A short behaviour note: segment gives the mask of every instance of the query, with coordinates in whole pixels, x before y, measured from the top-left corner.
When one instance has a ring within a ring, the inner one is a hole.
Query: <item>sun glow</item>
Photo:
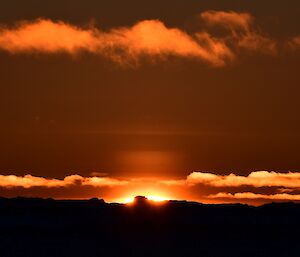
[[[158,203],[159,203],[170,200],[171,199],[161,196],[154,195],[150,195],[148,196],[144,196],[148,199],[146,200],[152,201]],[[121,203],[128,204],[134,203],[135,199],[135,196],[131,196],[120,200],[119,202]]]

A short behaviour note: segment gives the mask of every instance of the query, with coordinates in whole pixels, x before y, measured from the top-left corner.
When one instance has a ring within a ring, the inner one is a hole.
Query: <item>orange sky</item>
[[[38,177],[30,175],[23,176],[7,175],[0,175],[0,187],[4,193],[8,194],[9,192],[20,191],[27,196],[33,196],[38,192],[43,192],[54,198],[85,198],[94,196],[101,197],[110,202],[126,202],[128,199],[138,195],[148,196],[150,198],[156,198],[182,200],[190,200],[210,203],[226,201],[232,202],[236,201],[256,203],[281,200],[286,201],[300,201],[299,189],[300,185],[300,173],[295,172],[281,173],[263,171],[251,172],[248,176],[242,176],[234,174],[226,175],[218,175],[206,172],[194,172],[182,179],[154,178],[113,178],[98,174],[88,177],[83,177],[79,175],[72,175],[68,176],[63,179],[57,179]]]
[[[115,0],[105,3],[63,0],[44,4],[31,2],[26,4],[13,0],[0,3],[3,15],[0,19],[1,118],[0,123],[0,195],[12,197],[17,195],[62,198],[89,198],[95,196],[110,201],[119,201],[138,194],[174,199],[184,199],[208,202],[245,202],[255,204],[264,202],[300,199],[299,180],[300,163],[298,151],[300,144],[299,96],[300,34],[300,1],[292,0],[288,5],[278,2],[270,4],[257,0],[249,1],[221,2],[216,0],[198,1],[146,1],[139,3],[133,0],[120,2]]]

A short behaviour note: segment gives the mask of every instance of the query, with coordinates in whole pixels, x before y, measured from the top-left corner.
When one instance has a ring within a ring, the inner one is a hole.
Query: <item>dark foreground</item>
[[[5,257],[9,256],[14,257],[22,256],[35,257],[57,257],[132,256],[179,256],[186,257],[193,256],[216,257],[222,256],[227,257],[256,257],[265,256],[300,257],[300,205],[291,203],[281,204],[271,204],[258,207],[253,207],[245,205],[207,205],[183,202],[169,202],[163,205],[153,205],[141,200],[139,204],[133,206],[112,204],[106,204],[101,200],[78,201],[62,201],[16,198],[18,199],[0,199],[0,256]]]

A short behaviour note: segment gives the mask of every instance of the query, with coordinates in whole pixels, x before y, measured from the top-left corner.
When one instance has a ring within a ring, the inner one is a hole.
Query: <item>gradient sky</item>
[[[300,40],[300,4],[298,0],[290,0],[288,4],[281,1],[231,1],[209,0],[135,1],[65,0],[41,2],[36,0],[24,1],[11,0],[0,2],[0,69],[1,73],[0,130],[0,194],[7,196],[20,195],[65,198],[83,198],[95,196],[113,200],[140,193],[161,195],[171,198],[212,201],[236,201],[251,202],[275,200],[300,200],[300,177],[297,172],[300,168],[299,150],[300,142],[299,90]],[[66,182],[63,178],[75,174],[81,175]],[[23,176],[28,174],[32,176],[28,181]],[[231,173],[237,177],[232,183]]]

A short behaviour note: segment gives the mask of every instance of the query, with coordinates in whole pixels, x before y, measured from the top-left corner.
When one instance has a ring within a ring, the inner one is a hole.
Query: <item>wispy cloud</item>
[[[278,50],[278,45],[276,41],[267,36],[260,32],[260,30],[256,28],[255,22],[255,18],[251,14],[247,13],[228,12],[218,11],[208,11],[201,14],[200,16],[205,22],[209,27],[221,27],[227,31],[224,39],[227,43],[239,48],[254,52],[258,52],[275,55]]]
[[[208,198],[215,199],[219,198],[224,199],[233,199],[240,200],[244,199],[255,200],[261,199],[276,200],[282,200],[295,201],[299,201],[300,199],[300,195],[295,195],[283,193],[281,194],[274,194],[270,195],[264,194],[256,194],[251,192],[235,193],[236,194],[227,193],[221,192],[223,193],[212,194],[214,195],[209,195]]]
[[[81,52],[87,52],[105,57],[122,64],[127,64],[132,62],[136,63],[143,57],[163,59],[169,56],[175,56],[183,58],[191,58],[205,62],[213,66],[224,66],[236,59],[239,52],[243,49],[259,52],[275,54],[277,50],[277,42],[259,32],[255,27],[255,21],[254,17],[247,13],[208,11],[200,14],[200,18],[204,21],[204,25],[202,29],[193,33],[189,33],[179,28],[167,26],[159,20],[146,20],[138,22],[132,26],[115,28],[105,31],[95,27],[80,27],[61,21],[54,21],[47,19],[40,19],[32,21],[25,21],[16,23],[13,27],[2,26],[0,29],[0,49],[16,54],[19,53],[30,53],[34,52],[47,54],[60,53],[66,53],[71,55],[75,55]],[[222,35],[214,35],[213,30],[218,27],[222,27],[226,32]]]
[[[231,11],[227,12],[223,11],[213,11],[212,10],[201,13],[200,16],[209,26],[213,27],[218,26],[222,26],[231,30],[232,31],[241,30],[246,31],[250,31],[252,26],[254,22],[254,18],[251,14],[247,13],[239,13]]]
[[[217,66],[224,65],[225,60],[231,57],[232,54],[226,45],[208,36],[198,35],[189,35],[185,32],[177,28],[168,28],[161,22],[157,20],[147,20],[139,22],[131,27],[124,27],[113,29],[109,31],[102,31],[96,28],[80,28],[70,24],[60,21],[56,22],[50,20],[41,19],[29,22],[23,22],[12,28],[7,28],[3,27],[0,31],[0,48],[13,53],[31,52],[50,53],[63,52],[71,54],[76,54],[81,51],[86,51],[92,53],[106,56],[118,62],[124,62],[123,58],[130,59],[137,59],[143,56],[160,57],[171,55],[189,58],[196,58]]]
[[[300,35],[295,37],[294,37],[288,41],[288,44],[287,44],[290,49],[293,50],[300,50]]]

